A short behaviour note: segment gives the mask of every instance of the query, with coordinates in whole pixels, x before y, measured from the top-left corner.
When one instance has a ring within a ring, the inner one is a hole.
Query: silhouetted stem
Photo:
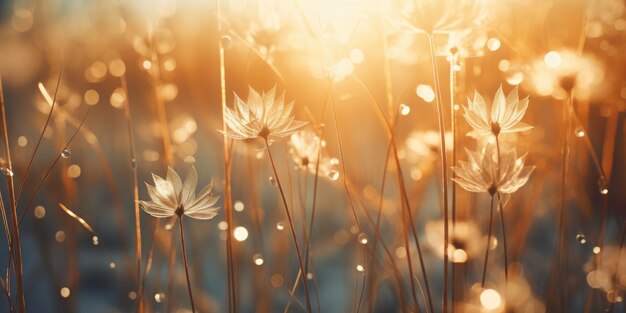
[[[179,223],[182,251],[183,258],[188,290],[189,295],[191,304],[191,309],[193,313],[195,313],[195,308],[193,299],[192,290],[189,273],[188,263],[185,244],[184,236],[183,223],[183,219],[181,215],[179,218],[178,216]]]
[[[428,34],[429,43],[431,55],[432,67],[434,78],[434,83],[436,91],[436,100],[440,138],[440,155],[442,166],[441,177],[442,175],[442,196],[444,227],[444,268],[443,266],[444,277],[442,297],[443,299],[442,312],[447,312],[448,284],[448,253],[447,249],[449,242],[449,238],[448,203],[448,194],[447,181],[448,177],[447,170],[445,137],[445,126],[443,106],[442,102],[441,89],[439,81],[438,66],[437,66],[433,35],[432,34]]]
[[[490,247],[492,234],[493,214],[493,196],[491,196],[490,201],[490,214],[488,230],[487,243],[485,251],[485,258],[482,277],[481,286],[483,289],[485,286],[485,282],[487,269],[489,254]]]

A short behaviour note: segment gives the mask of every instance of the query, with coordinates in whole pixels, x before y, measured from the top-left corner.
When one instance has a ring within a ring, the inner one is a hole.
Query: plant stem
[[[2,80],[0,75],[0,121],[2,124],[2,128],[6,157],[6,167],[9,172],[7,176],[8,190],[11,207],[12,237],[12,242],[13,246],[12,250],[15,258],[15,266],[17,286],[17,290],[18,312],[25,313],[25,301],[23,285],[23,271],[21,247],[19,232],[19,224],[17,214],[17,205],[15,195],[15,189],[13,176],[13,172],[7,128],[5,106],[2,85]]]
[[[457,160],[456,148],[457,146],[457,129],[456,125],[457,121],[457,116],[455,107],[456,85],[455,65],[457,60],[457,54],[451,51],[450,68],[449,76],[450,84],[450,101],[451,123],[451,130],[453,138],[451,147],[452,155],[452,164],[456,166]],[[455,237],[456,215],[456,184],[452,184],[451,189],[451,208],[452,230],[452,236]],[[455,305],[454,305],[456,298],[455,292],[456,270],[456,263],[451,263],[452,268],[451,279],[452,283],[451,292],[451,300],[453,304],[451,307],[451,312],[455,313]],[[452,170],[452,179],[456,178],[456,173]]]
[[[498,196],[498,202],[500,213],[501,220],[501,224],[503,239],[504,258],[505,280],[505,286],[508,282],[508,258],[506,242],[505,222],[504,218],[502,200],[502,196],[500,192],[497,192]],[[496,149],[497,157],[497,174],[498,180],[501,175],[501,170],[500,165],[501,161],[501,157],[499,141],[499,136],[495,136]]]
[[[281,197],[289,223],[293,241],[296,252],[297,258],[301,272],[304,273],[304,265],[302,259],[295,229],[294,225],[287,202],[279,177],[267,138],[263,138],[266,146],[272,167],[277,184],[278,185]],[[305,274],[300,276],[303,286],[305,292],[307,311],[308,313],[312,313],[311,303]]]
[[[505,282],[505,287],[507,283],[508,285],[508,262],[507,243],[506,239],[505,222],[503,210],[502,197],[501,193],[498,192],[498,198],[500,214],[503,240],[504,258]]]
[[[447,248],[449,243],[448,216],[448,194],[447,181],[448,177],[447,170],[445,137],[445,126],[444,115],[439,77],[433,36],[430,32],[428,35],[434,79],[434,83],[436,91],[436,101],[438,117],[438,121],[440,134],[440,154],[442,166],[442,196],[444,227],[444,266],[443,270],[444,274],[443,290],[442,295],[443,301],[442,308],[442,312],[447,312],[448,276],[448,253]]]
[[[191,304],[191,307],[192,313],[195,313],[195,308],[193,299],[192,290],[189,274],[188,262],[187,257],[184,237],[183,222],[183,217],[179,215],[178,219],[179,221],[179,225],[181,240],[182,252],[184,264],[187,283],[188,290]]]
[[[569,159],[569,140],[572,121],[571,114],[573,99],[573,94],[570,89],[567,100],[564,104],[563,117],[565,127],[563,137],[562,155],[561,164],[560,198],[559,219],[558,259],[557,280],[557,286],[559,302],[561,305],[561,311],[566,311],[565,302],[566,285],[562,283],[564,272],[565,260],[564,262],[565,236],[565,213],[566,191],[566,185],[567,171]]]
[[[231,160],[229,139],[224,135],[223,144],[224,170],[225,191],[224,198],[225,219],[229,228],[233,226],[233,214],[231,188]],[[229,230],[226,237],[227,262],[228,282],[228,312],[237,313],[236,286],[232,237],[232,232]],[[222,113],[222,128],[225,133],[227,127],[224,116],[224,112],[226,112],[226,90],[224,46],[220,37],[218,39],[220,84]],[[221,0],[216,0],[216,18],[218,33],[222,34],[221,13]]]
[[[490,199],[490,214],[488,230],[487,242],[485,256],[481,286],[483,288],[485,287],[485,283],[489,254],[491,239],[492,234],[493,214],[493,208],[494,210],[493,201],[493,196],[491,196]]]
[[[138,293],[137,300],[138,298],[138,312],[143,313],[143,287],[141,283],[141,266],[142,250],[141,233],[140,210],[139,204],[138,177],[136,159],[136,154],[132,126],[132,119],[130,107],[128,99],[128,91],[126,77],[122,75],[121,82],[125,95],[125,115],[127,122],[127,127],[129,139],[129,147],[131,159],[131,170],[133,186],[133,192],[135,223],[135,235],[136,247],[135,252],[137,271]]]

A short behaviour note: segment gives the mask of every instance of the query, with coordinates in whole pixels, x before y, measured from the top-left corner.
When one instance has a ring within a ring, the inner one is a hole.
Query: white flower
[[[510,92],[506,99],[502,90],[502,86],[500,86],[493,101],[490,112],[488,111],[486,102],[480,94],[476,91],[473,102],[468,99],[468,106],[464,108],[464,117],[473,129],[468,135],[477,138],[492,134],[496,136],[500,134],[520,132],[527,131],[533,127],[521,122],[529,103],[528,97],[519,100],[517,86]]]
[[[174,216],[182,217],[183,214],[193,218],[207,220],[217,216],[218,207],[213,207],[220,197],[211,194],[211,190],[213,185],[213,180],[196,196],[195,190],[198,180],[198,176],[195,167],[192,167],[183,184],[180,177],[173,169],[168,167],[168,172],[165,180],[157,175],[152,174],[155,186],[146,183],[149,197],[152,201],[140,201],[145,212],[155,217],[164,218]]]

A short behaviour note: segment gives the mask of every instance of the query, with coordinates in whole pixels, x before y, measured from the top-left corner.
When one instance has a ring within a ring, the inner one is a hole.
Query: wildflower
[[[412,163],[418,163],[431,160],[439,156],[440,144],[440,136],[438,131],[428,130],[430,131],[414,131],[410,133],[406,140],[406,147],[407,151],[406,156],[407,160]],[[445,139],[446,143],[454,141],[452,132],[445,132]],[[452,145],[447,145],[445,149],[449,152],[452,148]]]
[[[311,130],[303,130],[292,134],[289,141],[290,150],[289,151],[293,160],[296,164],[296,168],[306,170],[313,174],[318,172],[320,176],[328,176],[334,172],[333,167],[338,164],[338,160],[327,156],[320,150],[324,145],[320,138]],[[319,169],[318,166],[318,158],[319,160]]]
[[[140,201],[145,212],[155,217],[161,218],[175,216],[182,217],[183,214],[193,218],[207,220],[216,216],[218,208],[214,207],[220,196],[214,196],[211,192],[213,184],[212,180],[197,196],[195,190],[198,180],[198,176],[194,166],[184,180],[184,184],[180,177],[172,168],[168,168],[168,172],[165,180],[153,173],[154,186],[147,183],[146,184],[151,201]]]
[[[472,102],[468,98],[468,106],[464,108],[464,116],[467,122],[472,126],[473,130],[468,135],[477,138],[492,134],[496,136],[502,133],[509,133],[522,132],[531,129],[533,126],[521,122],[529,103],[528,97],[519,100],[517,86],[505,97],[501,85],[495,96],[490,112],[488,112],[486,103],[482,96],[476,91]]]
[[[235,105],[234,109],[225,108],[224,117],[226,123],[228,127],[228,131],[221,131],[224,135],[234,139],[246,140],[244,139],[262,138],[266,140],[279,139],[285,138],[306,124],[305,122],[294,120],[293,111],[293,101],[286,105],[284,103],[284,92],[279,99],[275,99],[275,86],[267,93],[260,94],[250,87],[249,94],[247,102],[242,101],[235,93]]]
[[[534,166],[524,166],[525,155],[518,158],[515,149],[510,151],[501,153],[499,163],[497,154],[493,153],[493,147],[487,146],[476,152],[466,150],[469,161],[459,161],[459,165],[452,168],[456,175],[453,180],[463,188],[471,192],[487,192],[492,196],[497,192],[508,194],[515,192],[526,183],[534,169]]]
[[[580,55],[575,51],[567,50],[549,52],[544,56],[533,61],[527,69],[528,82],[527,86],[536,93],[542,96],[551,96],[557,99],[566,99],[570,91],[576,99],[587,100],[600,93],[603,87],[603,81],[605,74],[604,70],[600,62],[591,56],[584,55]]]
[[[438,33],[447,33],[453,31],[458,31],[470,28],[480,23],[485,18],[483,2],[476,0],[396,0],[394,3],[395,8],[402,15],[405,26],[414,31],[421,32],[425,32],[429,34]]]
[[[488,39],[487,33],[482,29],[466,29],[466,30],[451,32],[442,36],[435,36],[435,39],[437,51],[436,50],[437,55],[447,57],[448,61],[452,61],[454,57],[464,59],[475,57],[482,57],[485,53],[486,46]]]
[[[456,221],[454,228],[449,228],[449,234],[448,255],[452,256],[452,262],[457,263],[464,263],[471,259],[475,259],[479,257],[484,248],[485,242],[479,228],[474,222],[468,220],[466,221]],[[430,247],[436,252],[439,257],[443,258],[444,234],[444,224],[443,220],[429,221],[425,227],[426,240]]]

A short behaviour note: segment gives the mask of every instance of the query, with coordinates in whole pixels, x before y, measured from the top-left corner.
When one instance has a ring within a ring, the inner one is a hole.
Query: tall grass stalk
[[[228,312],[238,313],[237,306],[237,289],[234,271],[234,258],[232,237],[233,215],[231,185],[231,155],[230,150],[232,146],[230,139],[224,136],[223,141],[224,175],[225,190],[224,191],[224,202],[225,216],[228,227],[226,238],[227,261],[228,281]],[[224,47],[221,38],[218,38],[219,56],[220,89],[222,112],[222,131],[227,132],[227,127],[224,116],[227,107],[226,98],[225,60],[224,51]],[[217,24],[218,34],[222,34],[221,13],[221,1],[217,0],[216,3]]]
[[[436,92],[436,100],[440,138],[440,156],[442,167],[441,175],[442,181],[442,196],[444,227],[444,265],[443,270],[444,276],[442,296],[442,312],[447,312],[448,296],[448,253],[447,248],[449,243],[448,196],[448,180],[446,151],[445,134],[445,121],[439,75],[433,36],[431,32],[428,35],[434,81]]]
[[[566,311],[566,303],[565,299],[567,286],[563,283],[565,262],[565,250],[566,218],[565,213],[567,169],[568,169],[570,143],[569,142],[572,123],[573,91],[569,89],[568,98],[564,103],[563,114],[563,123],[564,127],[563,134],[563,143],[561,155],[560,199],[558,229],[558,246],[557,279],[558,301],[561,306],[561,311]]]
[[[138,312],[143,313],[143,286],[141,283],[141,263],[142,253],[141,230],[138,180],[136,152],[133,131],[132,115],[128,98],[129,97],[126,76],[122,76],[121,82],[124,93],[125,115],[127,126],[129,141],[129,148],[131,160],[130,164],[133,187],[133,199],[135,223],[135,259],[136,264],[138,289],[137,295],[138,303]]]
[[[2,124],[2,128],[5,150],[7,175],[6,175],[10,205],[12,228],[12,238],[11,242],[13,245],[12,249],[14,258],[14,268],[16,273],[17,303],[18,311],[23,313],[26,311],[25,298],[23,284],[23,270],[18,217],[17,208],[17,204],[15,196],[15,188],[14,184],[12,163],[10,149],[5,106],[2,84],[2,78],[0,75],[0,121]]]

